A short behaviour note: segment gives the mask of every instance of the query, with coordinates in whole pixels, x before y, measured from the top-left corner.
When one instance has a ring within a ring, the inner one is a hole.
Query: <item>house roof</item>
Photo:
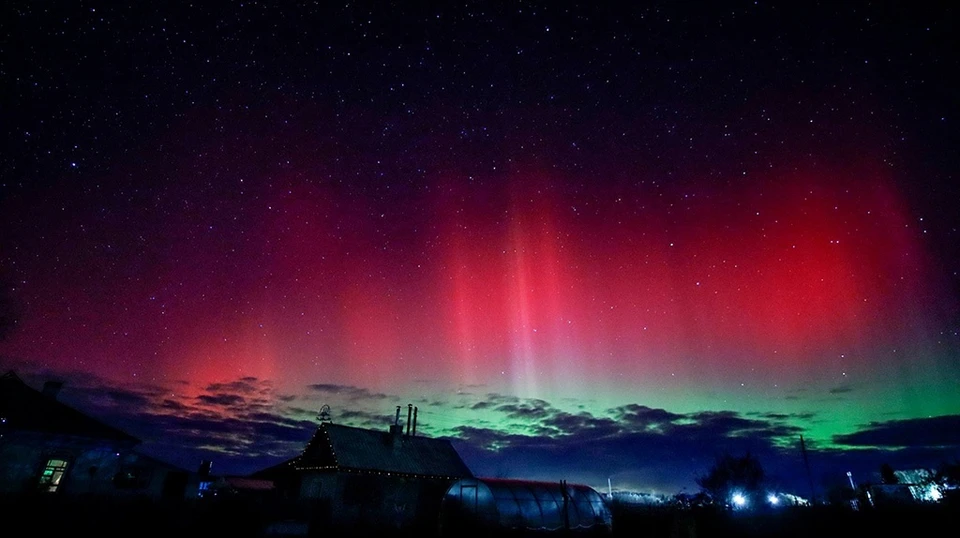
[[[137,444],[140,440],[120,430],[107,425],[69,406],[26,385],[14,372],[10,371],[0,377],[0,417],[3,421],[2,427],[7,430],[22,430],[102,439]]]
[[[371,430],[323,422],[308,443],[302,455],[292,461],[292,466],[298,470],[317,469],[332,469],[359,472],[382,472],[423,477],[446,478],[472,477],[472,474],[448,440]]]

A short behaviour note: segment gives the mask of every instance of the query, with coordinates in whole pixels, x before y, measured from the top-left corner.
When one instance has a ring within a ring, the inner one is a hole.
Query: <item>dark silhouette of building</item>
[[[105,424],[57,400],[62,383],[49,380],[40,392],[30,387],[12,371],[0,376],[0,493],[43,493],[64,495],[147,496],[154,498],[183,497],[188,481],[188,473],[173,466],[134,451],[140,440],[120,430]]]
[[[472,474],[448,440],[404,434],[401,426],[395,424],[387,431],[378,431],[322,422],[301,454],[286,462],[254,474],[253,477],[273,479],[280,492],[299,499],[307,507],[313,527],[388,529],[436,528],[443,495],[451,484]]]

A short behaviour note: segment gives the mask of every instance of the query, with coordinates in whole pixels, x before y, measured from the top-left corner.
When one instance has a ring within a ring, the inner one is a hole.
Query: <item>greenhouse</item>
[[[611,530],[612,520],[610,512],[600,495],[588,486],[571,484],[514,480],[469,478],[459,480],[447,489],[441,508],[441,528],[443,536],[455,536],[471,531],[488,530],[530,532],[579,531],[606,533]]]

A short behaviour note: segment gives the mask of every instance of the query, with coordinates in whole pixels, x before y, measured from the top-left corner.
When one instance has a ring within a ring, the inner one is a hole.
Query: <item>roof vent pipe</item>
[[[412,408],[413,408],[412,404],[408,404],[408,411],[406,427],[406,434],[409,436],[411,432],[411,422]]]
[[[389,426],[389,430],[392,440],[399,436],[403,434],[403,426],[399,424],[401,410],[401,406],[397,406],[396,411],[395,422]]]
[[[418,408],[414,406],[413,419],[412,436],[416,436],[417,415]]]

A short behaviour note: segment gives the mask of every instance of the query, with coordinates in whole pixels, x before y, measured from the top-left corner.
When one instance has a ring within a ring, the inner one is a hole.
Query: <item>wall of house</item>
[[[148,496],[159,499],[164,491],[164,485],[170,472],[175,470],[133,452],[129,444],[106,440],[25,432],[7,432],[0,441],[0,493],[28,493],[49,490],[49,486],[41,486],[41,476],[48,461],[53,458],[67,461],[67,467],[55,490],[57,494],[71,495]]]
[[[35,490],[38,486],[37,482],[42,465],[41,461],[42,455],[34,445],[17,441],[12,434],[6,433],[0,441],[0,493],[17,493]]]
[[[48,460],[52,458],[62,459],[67,462],[67,467],[56,488],[57,492],[75,491],[85,483],[90,483],[89,468],[93,461],[108,453],[114,454],[123,447],[96,439],[29,432],[6,432],[0,445],[0,474],[3,478],[0,488],[6,493],[40,491],[40,477]],[[83,468],[88,476],[84,476]]]
[[[316,525],[324,526],[376,529],[404,529],[435,526],[439,516],[440,503],[450,481],[340,472],[309,472],[304,474],[301,483],[301,499],[314,502],[313,518]]]

